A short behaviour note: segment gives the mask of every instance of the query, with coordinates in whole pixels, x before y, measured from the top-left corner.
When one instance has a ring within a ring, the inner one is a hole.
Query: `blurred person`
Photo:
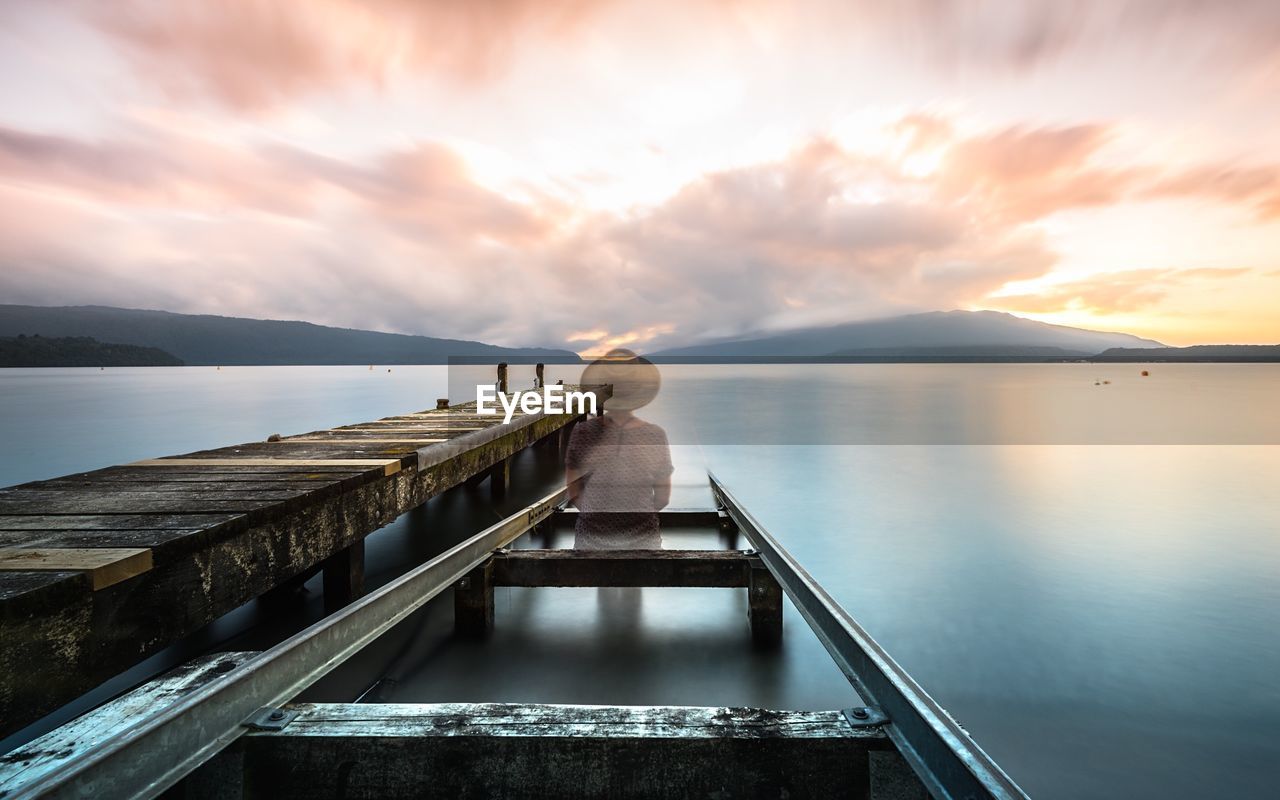
[[[566,456],[566,478],[568,502],[579,509],[575,532],[574,549],[603,550],[662,549],[658,513],[670,500],[673,466],[666,434],[662,427],[637,417],[634,412],[652,401],[662,384],[657,366],[631,351],[619,347],[586,367],[580,382],[585,386],[612,386],[612,394],[602,403],[603,415],[580,422],[572,430]]]

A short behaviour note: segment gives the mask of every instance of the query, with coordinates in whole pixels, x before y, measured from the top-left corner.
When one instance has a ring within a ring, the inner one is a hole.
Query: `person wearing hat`
[[[669,503],[673,468],[666,432],[659,426],[640,419],[633,413],[653,400],[662,384],[657,366],[627,349],[614,349],[588,366],[584,371],[580,382],[585,386],[611,386],[611,393],[603,404],[604,415],[585,420],[573,427],[566,455],[566,479],[569,503],[578,508],[574,548],[579,549],[660,549],[662,545],[657,512]]]

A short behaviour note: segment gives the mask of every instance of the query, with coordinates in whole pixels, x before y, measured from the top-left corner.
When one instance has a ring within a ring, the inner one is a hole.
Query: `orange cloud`
[[[1114,272],[1087,279],[1050,285],[1032,294],[1000,295],[988,298],[986,303],[995,308],[1030,313],[1052,313],[1064,311],[1083,311],[1103,315],[1137,311],[1158,304],[1175,288],[1192,283],[1231,279],[1250,273],[1248,268],[1194,268],[1190,269],[1151,269]]]

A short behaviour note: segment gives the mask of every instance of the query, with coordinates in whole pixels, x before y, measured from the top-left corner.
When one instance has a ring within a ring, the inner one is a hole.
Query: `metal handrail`
[[[78,757],[15,789],[8,798],[110,796],[122,793],[148,798],[157,796],[236,739],[256,711],[284,703],[404,619],[488,558],[494,550],[504,547],[551,514],[566,494],[561,488],[243,664],[221,678],[90,747]],[[715,476],[708,473],[718,503],[742,531],[864,701],[888,717],[884,730],[934,797],[961,800],[969,798],[1026,798],[1025,794],[933,699],[855,622],[739,503]]]
[[[219,679],[136,724],[87,748],[83,754],[17,789],[7,798],[112,796],[155,797],[235,740],[246,730],[242,725],[261,708],[283,704],[398,623],[488,558],[493,550],[504,547],[550,514],[566,493],[562,488],[463,542],[350,605],[253,658]]]
[[[889,718],[884,730],[933,796],[950,800],[1027,798],[1026,794],[934,699],[925,692],[888,654],[740,504],[713,473],[708,473],[715,499],[750,542],[862,699]]]

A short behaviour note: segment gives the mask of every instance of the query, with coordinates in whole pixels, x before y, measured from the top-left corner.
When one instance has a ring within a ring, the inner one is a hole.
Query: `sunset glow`
[[[142,0],[105,4],[6,2],[0,14],[0,303],[97,304],[286,319],[513,344],[565,346],[590,355],[618,346],[649,350],[725,336],[925,310],[992,308],[1059,324],[1134,333],[1172,344],[1280,342],[1280,47],[1280,5],[1273,2],[903,3],[842,2],[794,4],[717,0],[665,4],[569,0],[449,2],[322,0],[300,4],[280,0]]]

